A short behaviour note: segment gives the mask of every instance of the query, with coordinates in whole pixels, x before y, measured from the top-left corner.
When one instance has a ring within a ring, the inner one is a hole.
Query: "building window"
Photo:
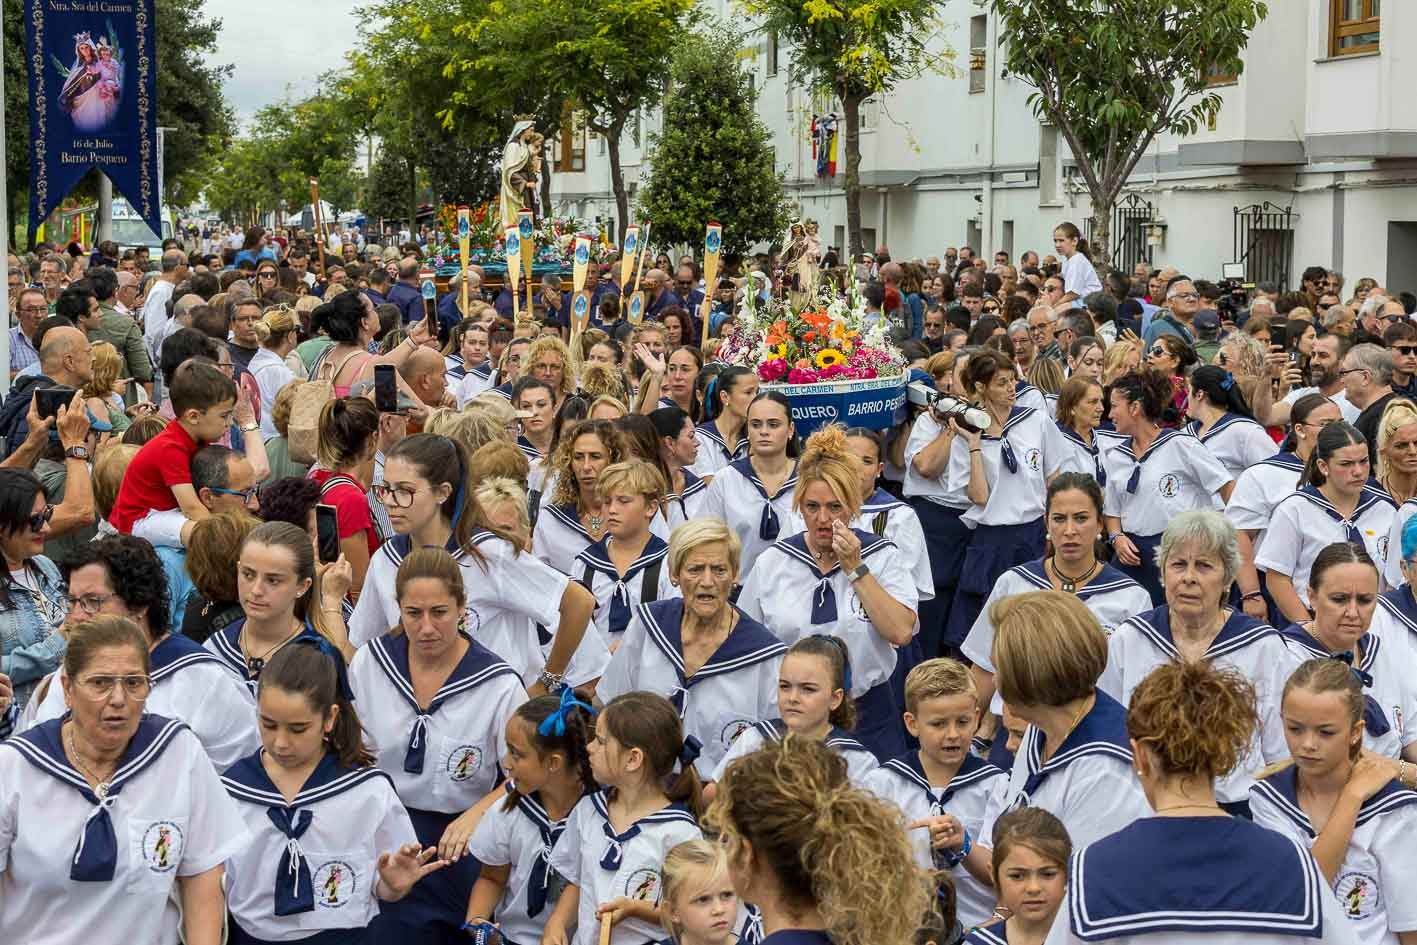
[[[779,61],[779,42],[777,32],[772,32],[768,34],[767,51],[767,60],[766,67],[767,75],[771,77],[776,75],[778,71]]]
[[[859,109],[859,131],[864,132],[874,132],[879,127],[879,115],[880,109],[879,98],[873,96],[862,100]]]
[[[985,89],[985,81],[987,65],[987,36],[988,30],[987,15],[971,16],[970,28],[969,93],[982,93]]]
[[[1330,56],[1340,56],[1379,51],[1381,0],[1330,0],[1331,12],[1330,37]]]
[[[586,147],[584,117],[583,113],[568,107],[563,114],[562,127],[557,139],[555,171],[560,172],[579,172],[585,170]]]

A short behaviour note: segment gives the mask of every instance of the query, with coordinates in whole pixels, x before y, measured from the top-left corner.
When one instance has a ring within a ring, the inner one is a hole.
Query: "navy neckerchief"
[[[825,573],[818,568],[813,554],[807,547],[804,532],[778,542],[776,546],[806,567],[817,584],[812,597],[811,626],[835,623],[839,619],[835,592],[830,577],[840,570],[840,563],[835,564]],[[864,563],[868,556],[887,547],[896,547],[889,539],[856,529],[851,529],[861,543],[861,557]]]
[[[1405,584],[1398,588],[1380,595],[1378,604],[1400,624],[1406,627],[1409,632],[1417,635],[1417,600],[1414,596],[1410,585]]]
[[[583,539],[588,545],[595,541],[582,525],[576,504],[572,503],[564,506],[551,504],[544,506],[543,511],[549,514],[567,528]]]
[[[1360,499],[1353,512],[1351,517],[1345,518],[1342,514],[1323,494],[1318,487],[1311,485],[1304,485],[1295,492],[1323,511],[1334,521],[1344,526],[1345,532],[1345,540],[1361,547],[1365,547],[1362,534],[1356,525],[1357,520],[1369,509],[1384,502],[1392,505],[1391,499],[1383,492],[1364,486]]]
[[[486,681],[504,674],[516,675],[515,670],[491,652],[465,634],[461,634],[468,644],[468,648],[443,685],[436,693],[426,709],[419,705],[413,687],[408,657],[409,641],[405,634],[377,638],[367,645],[376,664],[382,669],[394,688],[415,711],[416,717],[412,726],[404,763],[404,772],[412,774],[423,774],[427,745],[428,723],[441,706],[455,696],[470,692]]]
[[[1067,736],[1046,763],[1042,760],[1045,747],[1045,737],[1042,730],[1032,725],[1026,729],[1019,748],[1028,775],[1022,791],[1013,806],[1026,806],[1049,776],[1079,759],[1094,755],[1112,757],[1130,766],[1133,760],[1126,724],[1126,709],[1100,689],[1096,690],[1094,705]]]
[[[998,439],[1001,445],[1001,459],[1004,465],[1011,474],[1018,472],[1019,466],[1018,461],[1008,437],[1010,430],[1027,419],[1035,410],[1030,407],[1014,406],[1002,426],[1000,435],[995,437],[987,433],[982,434],[982,439],[989,440]]]
[[[950,802],[958,791],[967,786],[1005,773],[983,759],[966,752],[964,759],[956,773],[945,787],[937,790],[930,782],[916,751],[911,751],[885,762],[882,766],[916,786],[923,792],[930,806],[931,816],[938,816],[946,813]],[[943,850],[935,850],[932,846],[931,855],[937,869],[950,869]]]
[[[1135,581],[1111,565],[1104,562],[1099,572],[1085,585],[1076,589],[1073,593],[1081,600],[1085,601],[1094,596],[1140,586]],[[1044,563],[1046,559],[1038,559],[1014,567],[1010,570],[1041,590],[1054,590]]]
[[[543,458],[543,453],[532,444],[530,440],[523,435],[519,435],[516,441],[516,445],[529,461],[536,461]]]
[[[699,424],[695,429],[712,442],[717,445],[725,459],[731,462],[745,458],[748,452],[748,442],[743,430],[739,430],[739,441],[737,447],[730,450],[726,440],[719,431],[715,420]]]
[[[626,583],[655,563],[664,561],[668,553],[668,545],[660,538],[651,534],[643,550],[622,576],[612,562],[609,551],[611,536],[607,535],[581,552],[576,559],[587,567],[589,571],[604,574],[614,582],[609,604],[608,619],[608,632],[616,634],[623,633],[628,625],[631,613],[629,593]]]
[[[313,822],[314,814],[308,807],[322,800],[339,795],[372,779],[382,778],[388,781],[388,775],[374,767],[350,768],[343,766],[334,752],[326,752],[292,800],[288,801],[270,778],[261,761],[261,750],[234,763],[222,776],[223,785],[234,799],[264,808],[271,823],[286,839],[286,847],[279,861],[274,879],[273,904],[274,916],[285,916],[315,911],[314,894],[310,868],[299,842]]]
[[[1298,769],[1291,764],[1256,781],[1252,790],[1274,806],[1309,838],[1317,837],[1318,833],[1297,798]],[[1363,825],[1374,818],[1403,807],[1417,803],[1417,792],[1407,788],[1395,778],[1373,795],[1361,803],[1355,826]]]
[[[770,495],[752,465],[750,459],[746,457],[728,464],[752,485],[764,501],[758,532],[760,539],[766,541],[777,541],[781,528],[779,517],[772,505],[775,500],[795,489],[798,479],[798,463],[794,459],[791,473],[775,493]]]
[[[721,644],[692,676],[686,676],[681,632],[684,612],[684,599],[676,598],[639,604],[637,611],[649,638],[675,670],[679,683],[669,699],[682,717],[687,713],[689,689],[702,681],[776,658],[786,652],[787,647],[765,627],[733,607],[739,619]]]
[[[93,808],[82,826],[70,865],[69,878],[77,882],[109,882],[114,878],[118,859],[118,842],[109,810],[116,802],[123,787],[160,758],[179,733],[188,728],[183,722],[151,714],[144,715],[120,758],[113,777],[96,793],[64,754],[61,726],[71,717],[67,711],[63,716],[37,725],[1,743],[0,748],[11,746],[36,768],[75,789]]]
[[[828,747],[839,753],[850,751],[870,752],[866,747],[848,732],[832,725],[822,742]],[[757,722],[753,727],[766,742],[780,743],[788,730],[785,722],[780,718]]]
[[[177,633],[169,633],[150,651],[150,670],[149,675],[153,686],[173,677],[183,669],[196,664],[209,663],[224,667],[224,662],[209,650],[189,638]]]
[[[666,494],[665,500],[678,502],[685,519],[690,518],[684,501],[709,487],[709,480],[699,477],[686,467],[682,467],[681,472],[684,478],[684,488],[679,494]]]
[[[1230,426],[1237,424],[1252,424],[1263,429],[1254,419],[1231,412],[1226,412],[1207,430],[1202,433],[1201,429],[1202,423],[1198,420],[1194,420],[1186,425],[1186,430],[1204,443],[1214,436]]]
[[[1365,690],[1374,685],[1372,673],[1383,640],[1370,633],[1364,633],[1357,643],[1359,657],[1352,651],[1336,653],[1328,651],[1321,642],[1300,625],[1292,624],[1280,631],[1286,639],[1318,659],[1336,659],[1349,665]],[[1365,704],[1363,716],[1366,731],[1376,737],[1385,736],[1392,728],[1385,713],[1374,697],[1364,693]]]
[[[1106,481],[1106,474],[1101,459],[1100,445],[1098,440],[1096,428],[1094,429],[1091,444],[1086,443],[1079,434],[1059,419],[1055,425],[1064,438],[1077,445],[1091,456],[1094,467],[1094,476],[1099,485],[1105,487]]]
[[[1160,451],[1158,449],[1177,437],[1189,435],[1173,429],[1163,429],[1143,454],[1139,458],[1135,453],[1133,447],[1133,441],[1129,439],[1121,444],[1116,448],[1122,455],[1131,460],[1133,467],[1127,482],[1126,491],[1130,494],[1135,494],[1139,485],[1140,474],[1143,465]]]
[[[1067,906],[1073,934],[1089,943],[1172,931],[1188,941],[1205,939],[1205,933],[1232,932],[1253,935],[1280,935],[1319,940],[1323,926],[1323,877],[1309,851],[1296,840],[1238,817],[1144,818],[1074,853]],[[1192,868],[1157,869],[1158,859]]]
[[[240,644],[240,635],[246,621],[244,616],[208,638],[213,650],[222,663],[236,672],[247,684],[249,690],[255,694],[262,669],[274,652],[248,663]],[[307,619],[300,633],[287,643],[292,643],[298,640],[309,640],[316,643],[325,642],[325,638],[319,634]]]
[[[634,822],[622,833],[616,833],[611,823],[608,798],[603,790],[590,795],[593,806],[602,819],[602,829],[608,843],[599,862],[601,867],[612,872],[618,871],[622,862],[624,845],[640,834],[643,825],[651,825],[660,823],[684,822],[698,826],[697,818],[683,804],[675,802]]]
[[[744,903],[746,917],[743,925],[739,933],[739,941],[748,945],[760,945],[764,937],[764,931],[762,915],[759,909],[754,904]]]
[[[1237,651],[1278,633],[1273,627],[1236,610],[1231,615],[1204,653],[1203,658],[1209,660]],[[1164,605],[1152,611],[1134,616],[1125,621],[1122,626],[1133,626],[1149,639],[1153,644],[1170,658],[1181,660],[1169,623],[1169,607]]]
[[[549,880],[549,857],[552,849],[565,828],[567,818],[552,821],[536,791],[529,795],[519,793],[510,779],[505,784],[506,792],[516,798],[516,807],[538,830],[543,845],[533,860],[527,888],[527,916],[533,919],[544,910],[548,896]]]

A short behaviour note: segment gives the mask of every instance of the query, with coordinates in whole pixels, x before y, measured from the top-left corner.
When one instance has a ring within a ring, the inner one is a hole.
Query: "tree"
[[[740,0],[745,11],[757,17],[763,31],[790,44],[794,70],[800,70],[811,86],[831,92],[841,104],[845,130],[845,192],[847,204],[847,240],[853,257],[864,251],[861,241],[860,136],[860,107],[869,96],[886,94],[900,82],[932,71],[951,75],[953,52],[940,38],[943,27],[936,12],[944,0]]]
[[[1193,134],[1220,111],[1221,95],[1208,87],[1216,74],[1237,75],[1244,69],[1241,54],[1254,27],[1268,14],[1264,0],[1119,0],[1107,3],[1060,4],[1055,0],[992,0],[1006,41],[1005,68],[1035,88],[1029,100],[1036,115],[1060,129],[1086,181],[1093,205],[1095,256],[1100,262],[1109,259],[1110,225],[1116,199],[1136,164],[1158,133]]]
[[[775,154],[769,131],[757,117],[754,107],[757,97],[747,73],[735,63],[741,38],[716,31],[710,34],[693,34],[677,48],[673,61],[671,91],[666,102],[663,130],[650,138],[649,173],[638,202],[644,215],[653,221],[653,236],[663,244],[700,243],[706,221],[722,223],[725,252],[743,251],[756,242],[775,240],[784,232],[788,220],[781,180],[775,169]]]
[[[471,45],[451,68],[476,84],[477,95],[504,102],[537,101],[557,105],[571,101],[586,112],[586,127],[606,139],[620,233],[629,220],[628,199],[620,157],[620,141],[631,118],[640,107],[662,97],[673,51],[682,43],[693,17],[694,0],[542,0],[532,3],[491,0],[487,14],[476,22],[458,25],[454,33]]]

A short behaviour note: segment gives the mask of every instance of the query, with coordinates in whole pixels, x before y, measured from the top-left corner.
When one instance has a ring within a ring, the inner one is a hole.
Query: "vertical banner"
[[[650,221],[646,220],[644,224],[640,235],[641,251],[632,291],[634,293],[638,293],[641,280],[644,268],[644,263],[648,252],[649,246]],[[625,289],[622,285],[622,291]]]
[[[318,181],[316,177],[309,178],[311,190],[312,210],[314,223],[320,274],[322,280],[327,277],[325,254],[325,239],[321,216],[321,207],[318,192]]]
[[[518,231],[521,247],[522,266],[526,287],[526,309],[529,317],[534,316],[533,294],[533,270],[535,247],[534,216],[532,209],[522,208],[518,215]]]
[[[156,127],[155,32],[152,0],[25,0],[26,53],[29,78],[31,147],[30,228],[35,230],[91,167],[102,171],[155,233],[161,235],[161,196]]]
[[[506,230],[505,239],[505,251],[507,275],[507,287],[512,297],[515,321],[520,319],[519,284],[521,270],[521,239],[518,227],[510,227]]]
[[[590,237],[583,235],[579,235],[575,238],[573,264],[573,292],[578,294],[583,290],[586,279],[589,257]]]
[[[619,285],[621,296],[620,306],[621,316],[625,317],[626,298],[630,291],[629,282],[630,275],[634,268],[635,260],[639,247],[639,226],[632,224],[627,227],[621,256]]]
[[[722,226],[715,222],[707,223],[704,247],[704,297],[699,315],[702,323],[701,346],[706,345],[710,334],[710,315],[715,292],[720,259],[722,236]]]
[[[457,209],[458,216],[457,229],[460,268],[461,272],[460,281],[460,311],[461,317],[466,318],[468,314],[469,299],[468,272],[470,253],[470,208],[461,204]]]

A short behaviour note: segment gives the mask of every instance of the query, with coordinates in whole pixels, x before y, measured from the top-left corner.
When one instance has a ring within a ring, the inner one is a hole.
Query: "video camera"
[[[917,406],[928,406],[936,420],[942,423],[952,419],[963,428],[976,432],[987,430],[991,424],[991,418],[986,411],[958,398],[940,392],[927,383],[917,381],[907,385],[907,400],[909,404]]]

